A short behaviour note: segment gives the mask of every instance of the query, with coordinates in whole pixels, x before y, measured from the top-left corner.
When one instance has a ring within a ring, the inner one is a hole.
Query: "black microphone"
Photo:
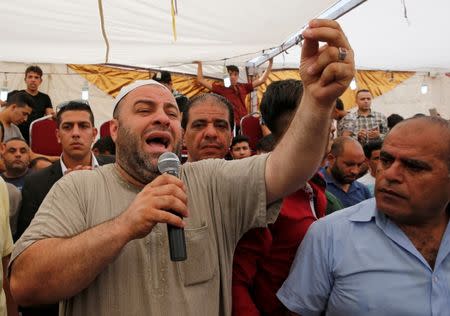
[[[172,261],[183,261],[187,259],[185,238],[184,229],[169,224],[167,225],[169,242],[170,253],[170,257]],[[174,176],[179,177],[179,171],[180,161],[177,155],[171,152],[165,152],[159,157],[158,162],[158,169],[161,174],[166,173]]]

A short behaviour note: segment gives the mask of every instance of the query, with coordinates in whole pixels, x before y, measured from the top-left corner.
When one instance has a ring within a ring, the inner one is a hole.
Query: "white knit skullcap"
[[[119,102],[130,92],[142,86],[147,85],[156,85],[161,86],[167,89],[167,87],[166,87],[160,83],[152,79],[148,79],[150,80],[138,80],[126,86],[122,87],[119,93],[114,100],[113,105],[115,110]]]

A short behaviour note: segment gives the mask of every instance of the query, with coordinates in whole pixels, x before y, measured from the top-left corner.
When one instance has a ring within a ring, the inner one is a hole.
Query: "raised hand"
[[[354,60],[354,53],[345,35],[337,22],[330,20],[314,20],[309,23],[309,28],[303,32],[304,42],[302,48],[300,70],[300,75],[306,92],[320,104],[326,106],[333,106],[336,99],[346,90],[352,79],[355,71]],[[319,48],[319,42],[325,42],[326,44]]]

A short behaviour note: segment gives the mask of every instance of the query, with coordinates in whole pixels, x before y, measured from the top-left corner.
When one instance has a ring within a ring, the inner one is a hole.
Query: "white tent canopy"
[[[249,60],[262,54],[264,50],[279,45],[300,29],[311,19],[333,5],[335,0],[306,0],[284,1],[251,0],[241,1],[234,0],[224,1],[177,0],[178,12],[176,18],[177,38],[175,42],[172,31],[171,0],[105,0],[53,1],[49,0],[33,1],[21,0],[11,1],[1,0],[3,5],[0,14],[2,29],[0,56],[0,71],[3,75],[2,89],[7,86],[9,90],[24,88],[23,73],[27,64],[40,64],[45,72],[42,90],[50,94],[55,104],[70,99],[79,98],[84,79],[67,70],[64,65],[69,63],[80,64],[108,63],[150,68],[162,68],[183,73],[196,73],[196,66],[191,61],[202,60],[206,64],[205,75],[221,78],[224,63],[242,66]],[[387,115],[394,112],[407,116],[417,112],[426,113],[429,108],[435,108],[446,117],[450,117],[450,77],[443,74],[450,71],[450,41],[445,40],[445,32],[450,29],[450,20],[447,16],[450,11],[450,0],[368,0],[339,19],[355,52],[357,69],[369,69],[419,71],[413,78],[375,101],[375,110],[380,110]],[[111,98],[91,85],[91,95],[97,119],[102,122],[111,118]],[[293,47],[288,54],[279,55],[275,60],[275,68],[297,68],[299,61],[299,47]],[[427,82],[431,91],[426,95],[420,95],[420,86]],[[109,47],[108,59],[106,57],[106,43],[102,31],[102,20]]]
[[[244,65],[247,60],[261,54],[263,50],[279,45],[291,35],[302,28],[309,20],[331,6],[336,1],[330,0],[263,1],[259,0],[239,1],[235,0],[223,1],[177,0],[178,14],[176,18],[177,38],[175,42],[172,31],[171,0],[87,1],[50,0],[32,1],[23,0],[9,1],[3,0],[0,16],[3,28],[0,53],[0,61],[8,61],[34,63],[76,63],[81,64],[106,63],[155,68],[159,67],[187,73],[195,73],[195,66],[190,63],[194,60],[203,60],[209,65],[233,64]],[[355,51],[357,68],[366,69],[437,71],[450,71],[450,63],[450,41],[442,39],[446,31],[450,29],[450,20],[447,16],[450,11],[450,2],[446,0],[368,0],[339,20]],[[298,66],[298,48],[293,48],[290,53],[277,57],[275,67],[280,68],[294,68]],[[105,34],[109,44],[109,51],[106,55],[106,43],[102,31],[102,15]],[[216,67],[211,74],[217,76],[221,71],[221,67]],[[101,5],[103,16],[99,10]]]
[[[177,39],[175,42],[172,30],[171,1],[113,0],[102,2],[105,34],[109,44],[109,53],[107,58],[105,40],[102,34],[100,13],[97,1],[80,0],[75,2],[66,0],[54,1],[48,0],[36,1],[18,0],[4,5],[0,13],[2,24],[6,29],[3,33],[0,60],[5,61],[37,62],[46,63],[76,63],[80,64],[109,63],[148,67],[166,67],[181,64],[190,63],[194,60],[208,60],[220,65],[226,57],[237,63],[242,63],[260,53],[264,49],[277,45],[292,33],[298,30],[312,17],[332,4],[334,0],[320,0],[305,6],[306,1],[282,1],[278,2],[254,0],[241,1],[235,0],[223,1],[177,0],[178,14],[176,18]]]
[[[450,54],[445,53],[450,51],[450,41],[441,36],[450,28],[450,20],[448,16],[450,9],[450,0],[434,0],[430,1],[414,0],[368,0],[338,20],[345,32],[355,52],[355,61],[357,69],[374,70],[405,71],[434,72],[450,72]],[[286,55],[286,65],[298,64],[298,49],[293,49],[290,55]]]

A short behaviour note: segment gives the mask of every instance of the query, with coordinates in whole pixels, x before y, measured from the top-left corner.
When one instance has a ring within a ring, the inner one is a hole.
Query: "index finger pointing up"
[[[311,21],[308,28],[303,32],[303,36],[305,39],[305,44],[309,45],[308,42],[313,41],[326,42],[329,46],[342,47],[348,49],[352,49],[347,39],[340,26],[336,21],[330,20],[325,20],[317,19]],[[309,47],[302,52],[307,54],[314,53],[308,49]]]

